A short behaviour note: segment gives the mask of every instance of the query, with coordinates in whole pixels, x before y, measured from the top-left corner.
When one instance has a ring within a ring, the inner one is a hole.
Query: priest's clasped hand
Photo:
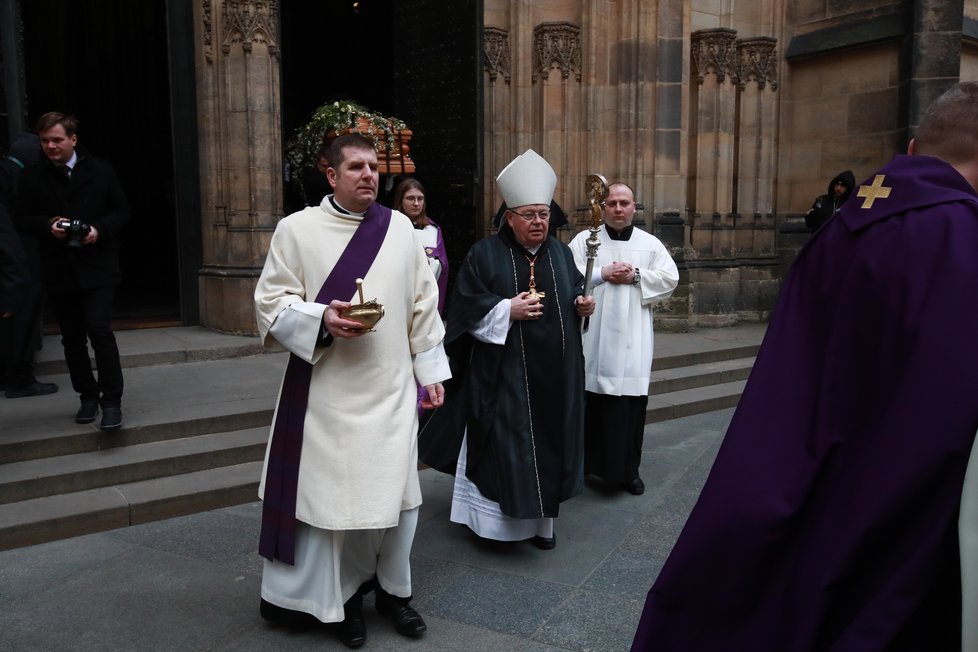
[[[529,296],[529,292],[522,292],[510,300],[511,304],[511,309],[510,316],[512,320],[537,320],[543,315],[543,306],[539,298]]]
[[[606,282],[617,284],[629,284],[633,282],[634,276],[634,267],[628,263],[619,261],[615,261],[602,267],[601,272],[602,279]]]
[[[333,300],[328,305],[323,314],[323,324],[326,329],[334,338],[349,339],[355,338],[360,336],[367,332],[360,322],[343,318],[340,314],[340,310],[349,308],[352,304],[348,302]]]

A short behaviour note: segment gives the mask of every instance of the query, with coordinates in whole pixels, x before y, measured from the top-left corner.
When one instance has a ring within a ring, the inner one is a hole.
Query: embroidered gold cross
[[[886,175],[876,175],[872,184],[868,186],[866,185],[861,185],[857,194],[858,197],[865,198],[861,208],[866,209],[872,208],[873,204],[876,199],[885,199],[889,197],[892,188],[882,186]]]

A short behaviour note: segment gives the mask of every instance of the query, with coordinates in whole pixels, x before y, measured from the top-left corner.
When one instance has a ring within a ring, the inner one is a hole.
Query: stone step
[[[719,343],[714,346],[705,346],[699,349],[683,352],[666,353],[654,356],[653,367],[654,371],[661,371],[681,367],[726,361],[742,358],[751,358],[755,356],[760,348],[760,344],[723,345]]]
[[[0,550],[20,547],[240,504],[256,500],[262,462],[249,462],[214,469],[39,498],[0,505]]]
[[[236,358],[264,353],[260,340],[256,337],[221,334],[199,326],[166,328],[121,331],[116,333],[121,363],[124,369],[158,365]],[[35,372],[38,376],[68,373],[59,336],[51,335],[43,338],[43,345],[36,359]],[[95,367],[94,357],[91,362]]]
[[[255,428],[112,448],[90,452],[17,462],[0,465],[0,504],[15,502],[188,473],[261,460],[264,454],[268,435],[268,427]]]
[[[0,550],[254,501],[276,397],[287,360],[286,354],[259,354],[257,339],[220,335],[198,328],[178,328],[146,333],[127,332],[119,337],[121,354],[127,371],[123,429],[113,433],[100,432],[95,425],[73,424],[77,401],[66,375],[49,379],[62,385],[62,392],[50,396],[0,401]],[[664,336],[655,363],[646,422],[650,423],[735,406],[759,346],[761,330],[734,331],[722,329],[682,338]],[[60,344],[49,339],[45,346],[47,374],[59,368]]]
[[[126,372],[126,388],[123,400],[123,429],[110,433],[99,432],[97,424],[79,425],[72,419],[78,406],[78,396],[72,393],[66,375],[50,378],[62,386],[63,390],[51,395],[16,399],[0,399],[0,464],[93,451],[224,431],[238,430],[269,425],[287,357],[283,353],[209,361],[135,368]]]
[[[746,379],[691,389],[687,389],[650,396],[646,414],[646,423],[654,423],[727,408],[735,407],[746,384]]]
[[[662,370],[654,369],[649,390],[650,396],[747,379],[754,363],[755,358],[751,356],[714,362],[710,362],[670,368]]]

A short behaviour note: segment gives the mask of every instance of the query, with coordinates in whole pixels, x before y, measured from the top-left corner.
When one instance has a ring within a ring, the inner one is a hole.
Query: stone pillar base
[[[243,335],[258,335],[254,307],[254,292],[261,269],[244,268],[240,269],[214,268],[204,268],[199,275],[200,309],[200,323],[207,328],[228,334]]]

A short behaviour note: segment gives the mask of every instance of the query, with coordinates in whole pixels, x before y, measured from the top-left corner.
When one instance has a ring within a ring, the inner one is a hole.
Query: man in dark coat
[[[466,525],[481,537],[504,541],[531,540],[538,548],[551,549],[557,544],[552,525],[560,503],[580,493],[583,487],[583,364],[579,317],[594,313],[594,297],[583,297],[583,279],[567,246],[547,234],[556,175],[546,161],[530,149],[502,171],[496,180],[507,206],[505,222],[497,235],[476,243],[464,259],[448,307],[446,342],[461,385],[451,407],[436,411],[422,433],[421,458],[432,466],[457,475],[451,520]]]
[[[4,328],[7,322],[22,306],[28,285],[26,257],[6,206],[0,201],[0,320],[0,329]]]
[[[662,652],[957,651],[961,649],[961,585],[957,536],[964,477],[978,424],[976,389],[978,306],[978,83],[959,84],[933,103],[922,120],[906,156],[898,156],[858,188],[852,200],[809,240],[789,273],[749,381],[701,495],[649,595],[632,650]]]
[[[847,170],[834,177],[829,183],[827,193],[817,197],[806,215],[805,221],[810,231],[814,232],[842,207],[850,197],[855,184],[855,177],[851,171]]]
[[[129,219],[129,206],[117,176],[107,162],[87,155],[77,147],[77,119],[61,113],[47,113],[40,118],[34,130],[40,138],[45,160],[24,170],[16,202],[15,217],[19,230],[38,237],[43,279],[59,325],[72,385],[80,397],[81,405],[75,417],[76,423],[92,423],[101,407],[103,430],[116,430],[122,425],[121,401],[123,390],[123,378],[116,341],[111,329],[111,311],[115,290],[121,279],[118,252],[120,231]],[[92,344],[99,378],[92,373],[87,341]]]
[[[5,249],[16,248],[22,252],[20,267],[17,273],[22,279],[21,289],[9,315],[0,324],[0,382],[8,399],[51,394],[58,390],[57,384],[38,381],[34,374],[36,353],[40,345],[40,328],[43,300],[37,249],[37,238],[17,233],[12,220],[13,204],[22,170],[38,161],[41,155],[38,137],[34,134],[25,132],[16,136],[6,156],[0,160],[0,202],[7,213],[6,226],[11,227],[0,235],[0,242]]]

